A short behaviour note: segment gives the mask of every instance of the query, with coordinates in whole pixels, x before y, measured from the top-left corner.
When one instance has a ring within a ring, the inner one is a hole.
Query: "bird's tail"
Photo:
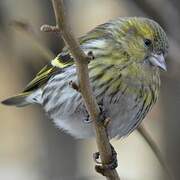
[[[1,102],[2,104],[10,106],[24,107],[25,106],[36,103],[40,104],[39,91],[35,91],[37,92],[24,92],[19,94],[6,99]]]

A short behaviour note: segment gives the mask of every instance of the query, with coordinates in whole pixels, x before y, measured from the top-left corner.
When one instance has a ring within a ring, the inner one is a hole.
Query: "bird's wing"
[[[39,71],[35,77],[25,88],[23,92],[24,93],[31,92],[43,86],[50,78],[51,77],[57,73],[58,73],[64,70],[62,69],[65,68],[69,66],[73,65],[74,62],[72,57],[71,57],[69,53],[65,52],[61,52],[57,57]]]
[[[58,72],[60,72],[65,68],[74,64],[74,61],[72,57],[69,52],[67,47],[65,47],[61,53],[53,60],[52,60],[50,64],[46,65],[36,76],[26,87],[23,92],[28,92],[33,91],[41,87],[48,81],[50,77]],[[80,38],[79,39],[80,44],[84,51],[86,51],[85,46],[86,43],[87,45],[89,41],[98,40],[98,39],[102,39],[105,37],[110,36],[105,33],[104,28],[105,24],[100,26],[89,32],[84,36],[83,36]],[[96,45],[97,44],[93,45],[96,46]],[[92,44],[91,46],[93,46]]]
[[[40,71],[35,77],[26,87],[23,92],[20,93],[5,100],[0,103],[2,103],[6,105],[14,105],[18,107],[20,107],[28,105],[32,103],[32,102],[28,100],[29,95],[33,94],[33,92],[44,86],[46,83],[50,78],[51,77],[57,73],[60,73],[65,68],[72,65],[74,63],[72,58],[69,54],[69,53],[63,51],[62,53],[61,53],[53,60]]]

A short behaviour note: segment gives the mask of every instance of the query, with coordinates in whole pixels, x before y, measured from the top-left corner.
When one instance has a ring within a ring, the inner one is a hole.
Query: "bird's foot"
[[[107,114],[105,110],[102,105],[99,105],[100,113],[100,114],[97,120],[98,122],[103,124],[106,129],[107,127],[111,121],[111,120],[108,116],[107,118]],[[87,115],[83,120],[83,122],[88,124],[92,122],[92,120],[91,120],[89,115],[87,111]]]
[[[83,120],[84,123],[88,124],[92,122],[92,120],[89,115],[87,111],[87,115]]]
[[[69,84],[70,87],[78,92],[80,92],[80,88],[78,84],[76,82],[72,81],[70,81]]]
[[[95,166],[95,170],[99,173],[103,175],[105,175],[105,172],[109,170],[113,170],[117,168],[118,164],[117,159],[117,154],[113,146],[111,144],[112,156],[112,161],[111,159],[110,163],[106,164],[104,164],[97,160],[100,158],[100,153],[98,152],[94,153],[93,156],[94,161],[99,165],[97,165]]]
[[[87,55],[89,59],[89,63],[90,61],[95,59],[95,57],[92,51],[89,51]]]
[[[99,106],[100,112],[100,114],[97,120],[98,122],[103,124],[106,129],[107,127],[111,121],[111,120],[108,116],[107,112],[104,107],[104,106],[100,104]]]

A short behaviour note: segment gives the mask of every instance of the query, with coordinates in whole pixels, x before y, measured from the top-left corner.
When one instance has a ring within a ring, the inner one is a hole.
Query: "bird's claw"
[[[89,57],[89,61],[88,64],[91,60],[95,59],[95,57],[92,51],[90,51],[87,53],[88,59]]]
[[[93,152],[93,158],[94,162],[98,164],[103,164],[99,161],[98,160],[100,156],[100,153],[99,152],[95,152],[94,154]]]
[[[100,114],[97,120],[98,122],[103,124],[106,129],[107,127],[111,121],[111,120],[108,116],[106,111],[103,106],[104,105],[99,105],[100,113]]]
[[[91,120],[89,115],[86,115],[88,116],[84,119],[83,120],[84,123],[89,124],[93,121]]]
[[[112,159],[110,163],[108,164],[103,164],[99,161],[98,160],[100,156],[100,153],[98,152],[94,153],[93,156],[94,161],[98,164],[102,164],[101,165],[97,165],[96,164],[95,169],[98,173],[102,173],[100,174],[105,175],[105,172],[108,170],[112,170],[116,169],[118,165],[117,158],[117,154],[113,146],[111,144],[112,155]]]
[[[100,113],[100,115],[97,120],[98,122],[103,124],[106,129],[107,127],[111,121],[112,120],[108,117],[107,119],[107,114],[104,109],[102,105],[99,105]],[[91,120],[90,117],[87,111],[87,116],[86,116],[84,120],[83,118],[83,122],[87,124],[88,124],[92,122],[92,118]]]
[[[69,84],[71,87],[72,88],[78,92],[80,92],[80,89],[77,83],[73,81],[70,81]]]

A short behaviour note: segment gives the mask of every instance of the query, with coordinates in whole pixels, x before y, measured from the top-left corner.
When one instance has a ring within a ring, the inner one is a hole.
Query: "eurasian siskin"
[[[160,80],[159,69],[167,70],[164,58],[168,50],[168,42],[167,37],[163,29],[154,21],[146,18],[130,17],[128,18],[119,18],[110,21],[97,27],[79,39],[81,47],[85,53],[92,52],[95,58],[89,63],[89,73],[94,95],[97,99],[98,103],[106,114],[112,121],[108,126],[108,133],[111,138],[124,136],[132,132],[140,123],[155,103],[158,97],[160,86]],[[41,105],[45,110],[51,119],[53,119],[56,125],[76,137],[81,138],[88,138],[94,136],[94,130],[85,107],[80,93],[76,91],[69,86],[70,81],[77,82],[76,68],[72,57],[66,47],[51,63],[44,67],[19,95],[9,98],[1,103],[8,105],[15,105],[19,107],[36,103]],[[89,123],[85,123],[86,119]]]

